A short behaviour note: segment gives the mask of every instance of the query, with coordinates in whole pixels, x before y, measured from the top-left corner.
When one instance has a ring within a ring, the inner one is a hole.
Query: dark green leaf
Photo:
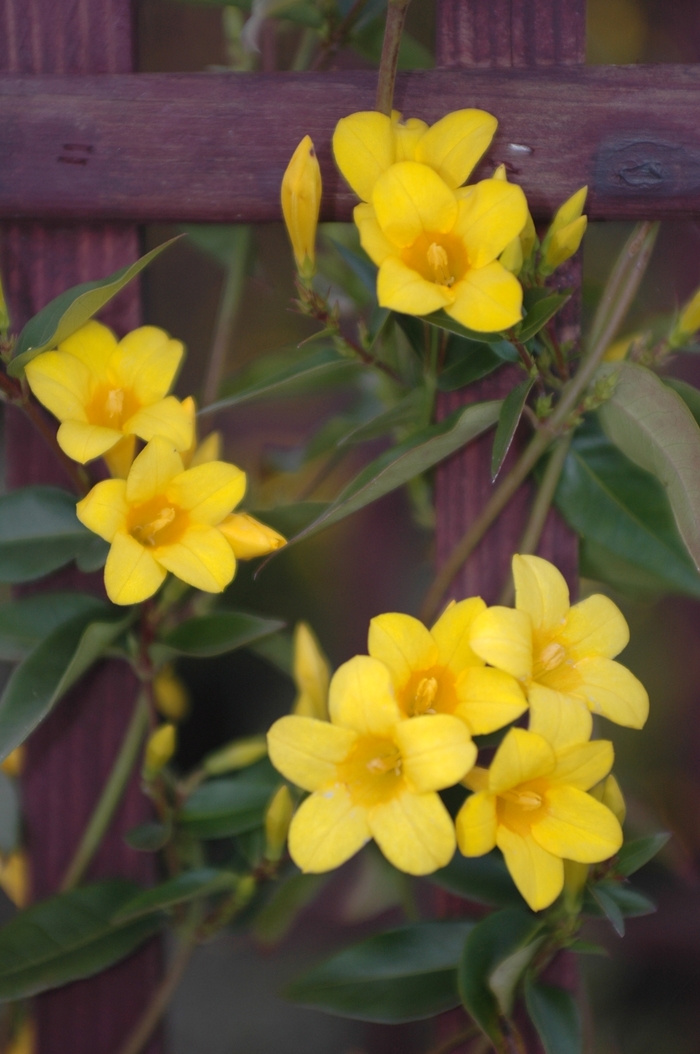
[[[344,435],[340,441],[339,445],[363,443],[385,435],[394,429],[403,426],[411,426],[427,418],[427,390],[422,386],[412,390],[403,398],[391,407]]]
[[[392,312],[393,316],[396,322],[406,337],[409,343],[418,356],[422,359],[426,352],[426,333],[424,320],[419,317],[404,314],[397,312]]]
[[[482,333],[469,329],[453,319],[445,312],[441,310],[425,316],[421,316],[423,321],[454,334],[472,341],[499,344],[508,343],[502,332]]]
[[[662,595],[669,592],[668,584],[658,577],[651,574],[641,567],[624,560],[590,538],[581,538],[579,548],[579,572],[582,577],[600,581],[633,598],[645,599]]]
[[[79,329],[103,307],[164,250],[178,240],[179,236],[152,250],[130,266],[122,268],[110,276],[81,284],[65,291],[48,304],[26,324],[18,339],[14,356],[8,368],[10,375],[16,377],[21,375],[27,363],[40,353],[56,346]]]
[[[528,378],[512,389],[504,400],[502,406],[496,430],[492,452],[491,469],[492,480],[496,479],[510,447],[525,406],[529,394],[534,383],[534,378]]]
[[[501,351],[512,348],[517,360],[517,353],[509,342],[491,343],[464,338],[453,335],[448,340],[444,367],[438,377],[437,385],[440,391],[452,391],[465,386],[489,374],[509,361]]]
[[[183,231],[197,248],[215,259],[226,268],[242,254],[247,253],[250,237],[250,229],[249,225],[211,224],[197,224],[183,227]]]
[[[77,498],[73,494],[58,488],[46,486],[30,486],[0,496],[0,581],[10,583],[30,581],[48,574],[74,559],[94,537],[78,520],[75,511]]]
[[[366,290],[376,298],[376,285],[378,269],[363,251],[355,252],[334,239],[329,239],[338,253],[349,268],[362,283]]]
[[[608,918],[615,931],[620,937],[624,936],[625,931],[625,927],[623,915],[615,897],[611,896],[609,891],[605,887],[601,888],[601,882],[595,885],[591,885],[587,888],[593,900],[604,916]],[[584,902],[584,910],[587,908]]]
[[[96,597],[85,594],[65,592],[44,593],[15,600],[0,605],[0,660],[19,661],[50,633],[76,616],[89,612],[99,613],[104,610],[104,603]]]
[[[343,1016],[368,1021],[394,1023],[431,1017],[458,1005],[457,967],[465,940],[474,924],[463,921],[419,923],[373,936],[333,957],[293,983],[286,994],[297,1002]]]
[[[517,331],[517,338],[522,344],[537,334],[570,298],[570,293],[549,295],[537,299],[529,308]]]
[[[171,834],[171,828],[167,824],[155,822],[148,822],[131,829],[124,837],[125,842],[133,849],[144,852],[154,852],[159,850],[167,844]]]
[[[626,842],[619,851],[615,866],[616,873],[628,877],[640,869],[658,854],[661,849],[667,844],[671,836],[669,832],[661,832],[656,834]]]
[[[182,623],[170,632],[154,647],[161,651],[193,657],[205,658],[222,654],[248,645],[253,642],[277,632],[284,627],[284,623],[278,620],[266,619],[240,612],[228,611],[221,611],[206,615],[194,617]]]
[[[657,905],[648,897],[632,887],[629,883],[617,881],[610,879],[606,879],[589,886],[591,893],[596,894],[603,894],[605,898],[614,902],[623,917],[639,917],[654,913]]]
[[[109,880],[55,896],[18,913],[0,932],[0,999],[9,1000],[29,997],[47,989],[98,973],[126,956],[162,927],[164,917],[157,915],[117,927],[112,925],[113,915],[139,892],[136,884],[123,880]]]
[[[573,995],[564,989],[540,983],[527,978],[525,986],[525,996],[528,1013],[539,1035],[546,1054],[582,1054],[582,1031],[580,1014]]]
[[[677,378],[665,377],[663,379],[664,384],[671,388],[679,394],[690,410],[697,423],[700,425],[700,390],[689,384]]]
[[[103,604],[101,610],[87,610],[61,625],[42,640],[32,653],[15,670],[7,683],[0,702],[0,758],[4,758],[29,735],[48,714],[64,694],[101,655],[104,651],[125,629],[133,617],[132,611]]]
[[[191,834],[204,839],[215,839],[233,836],[253,829],[262,825],[266,808],[280,778],[273,770],[273,780],[260,778],[260,771],[267,772],[267,768],[258,770],[258,766],[254,766],[238,777],[212,780],[199,787],[186,802],[179,816],[179,821]]]
[[[457,852],[447,866],[427,876],[430,881],[464,898],[481,903],[498,906],[515,905],[522,906],[523,900],[513,882],[501,856],[493,852],[481,857],[467,858]]]
[[[500,1014],[497,999],[489,984],[490,977],[502,962],[533,941],[542,925],[535,915],[524,908],[508,907],[490,915],[476,924],[466,941],[459,969],[459,988],[462,1001],[467,1011],[488,1037],[498,1044],[501,1035]]]
[[[89,573],[101,569],[105,564],[110,548],[110,544],[97,535],[93,535],[83,543],[76,557],[76,562],[78,569],[84,573]]]
[[[301,874],[297,873],[279,883],[274,889],[271,897],[257,915],[253,924],[253,931],[257,940],[266,945],[274,945],[283,939],[289,931],[304,908],[314,900],[330,879],[328,874]]]
[[[292,537],[307,527],[325,512],[328,507],[328,502],[320,502],[308,501],[285,505],[281,505],[272,509],[254,510],[252,515],[281,533],[287,538]]]
[[[610,956],[608,950],[600,945],[584,940],[577,939],[567,946],[569,951],[579,954],[592,955],[606,957]]]
[[[292,676],[293,653],[293,638],[291,633],[277,633],[256,642],[249,646],[249,650],[275,667],[281,672],[290,677]]]
[[[19,830],[20,810],[19,801],[15,781],[0,770],[0,853],[9,854],[17,847]]]
[[[210,868],[202,868],[197,870],[187,871],[155,887],[138,893],[135,897],[119,908],[112,919],[113,925],[120,925],[162,910],[167,910],[179,904],[220,892],[233,890],[239,878],[232,872]]]

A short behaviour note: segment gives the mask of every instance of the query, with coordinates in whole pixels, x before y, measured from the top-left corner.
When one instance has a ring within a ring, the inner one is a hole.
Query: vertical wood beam
[[[29,740],[23,784],[24,823],[30,856],[33,898],[41,899],[55,892],[109,772],[133,708],[137,685],[126,665],[105,661],[88,675]],[[134,43],[130,0],[0,0],[0,71],[11,73],[122,73],[133,69]],[[135,225],[70,225],[25,222],[4,224],[0,238],[0,263],[15,328],[68,286],[106,275],[134,260],[139,256],[139,235]],[[160,974],[160,947],[156,941],[100,976],[49,992],[36,999],[34,1009],[38,1030],[38,1054],[114,1054],[144,1008]],[[88,877],[123,875],[145,883],[154,880],[152,859],[125,846],[123,832],[148,817],[147,803],[135,777]],[[49,450],[20,413],[10,408],[5,417],[8,487],[40,483],[70,485]],[[139,289],[133,284],[114,301],[104,319],[122,334],[140,323]],[[101,574],[85,577],[72,570],[59,573],[40,586],[102,592]],[[162,1039],[156,1035],[147,1054],[161,1054]]]

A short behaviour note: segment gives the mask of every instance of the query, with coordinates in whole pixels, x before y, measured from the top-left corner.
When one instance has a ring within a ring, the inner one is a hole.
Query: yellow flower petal
[[[117,350],[109,365],[121,385],[133,390],[140,403],[145,404],[157,402],[165,397],[172,383],[184,353],[184,345],[179,341],[173,340],[162,330],[153,326],[143,326],[126,335],[120,342]]]
[[[380,736],[389,735],[401,716],[394,694],[389,671],[383,663],[369,656],[356,656],[339,667],[331,680],[329,690],[329,713],[334,723],[361,733]]]
[[[588,220],[586,216],[581,216],[570,224],[554,232],[546,247],[543,272],[550,273],[557,269],[563,263],[577,252],[587,228]]]
[[[71,459],[83,464],[103,455],[120,442],[123,437],[121,432],[113,429],[100,426],[87,424],[76,420],[67,420],[62,423],[57,432],[57,440],[61,448]]]
[[[173,396],[169,396],[159,401],[143,407],[124,424],[124,431],[129,434],[135,434],[147,442],[156,436],[160,436],[171,441],[178,451],[184,451],[191,447],[193,440],[193,425],[191,417],[182,403]]]
[[[537,684],[531,684],[528,693],[530,707],[529,730],[543,736],[556,750],[565,749],[576,744],[585,743],[589,740],[592,732],[592,716],[585,703],[571,696]]]
[[[582,214],[586,199],[588,187],[584,186],[577,191],[559,207],[550,228],[550,233],[555,232],[564,228],[579,218]]]
[[[460,602],[450,604],[433,626],[430,632],[438,648],[438,661],[440,665],[450,670],[456,675],[469,666],[481,666],[483,662],[473,651],[470,644],[470,635],[472,623],[477,615],[486,610],[486,603],[479,597],[473,597]]]
[[[135,459],[128,476],[126,493],[127,501],[131,504],[143,503],[155,496],[164,494],[168,485],[173,478],[183,472],[183,461],[171,442],[161,437],[155,437]]]
[[[321,873],[338,867],[353,856],[369,840],[370,834],[365,810],[353,805],[347,789],[339,784],[323,791],[316,792],[304,801],[292,820],[288,838],[290,855],[299,868],[306,873]]]
[[[462,780],[463,785],[475,792],[487,792],[489,785],[489,769],[478,766],[475,766]]]
[[[60,421],[70,420],[86,422],[87,418],[85,408],[90,392],[90,372],[84,364],[71,356],[58,352],[47,352],[38,356],[26,365],[25,370],[29,385],[36,398]]]
[[[496,845],[497,821],[496,800],[493,795],[483,792],[477,792],[468,797],[457,814],[455,823],[458,847],[461,853],[466,857],[480,856],[491,851]]]
[[[93,319],[89,321],[72,335],[61,342],[58,346],[58,351],[68,353],[86,366],[91,374],[101,381],[107,382],[109,365],[112,356],[117,349],[117,340],[109,328]]]
[[[395,256],[385,258],[380,267],[377,282],[377,297],[380,306],[408,314],[417,315],[429,314],[451,304],[454,298],[451,290],[444,286],[440,286],[424,278]]]
[[[355,113],[339,121],[334,132],[332,144],[336,163],[347,182],[359,197],[365,201],[369,201],[376,181],[395,161],[395,142],[390,117],[373,111]]]
[[[348,756],[358,736],[351,730],[305,716],[289,715],[278,719],[267,732],[268,751],[271,762],[282,775],[296,785],[309,792],[336,782],[336,766]]]
[[[415,160],[415,152],[417,144],[428,130],[428,123],[413,117],[403,122],[401,113],[393,111],[391,116],[395,147],[395,161]]]
[[[537,556],[516,554],[513,558],[512,565],[515,584],[516,607],[530,616],[534,630],[549,631],[562,628],[569,609],[569,589],[563,576],[553,564]]]
[[[136,443],[136,435],[122,436],[115,445],[105,452],[103,456],[111,476],[121,479],[126,480],[134,459]]]
[[[356,206],[352,215],[359,232],[361,246],[373,262],[379,267],[386,258],[395,254],[396,250],[382,232],[377,220],[374,208],[369,204],[363,203]]]
[[[173,478],[167,488],[167,498],[181,508],[188,510],[191,518],[194,522],[215,526],[220,523],[242,499],[246,488],[246,474],[236,466],[225,462],[216,461],[207,463],[185,471]]]
[[[368,650],[370,655],[389,669],[395,689],[403,688],[413,672],[431,668],[438,660],[438,647],[428,629],[417,619],[409,615],[398,613],[387,613],[375,617],[371,620],[368,637]]]
[[[381,850],[389,861],[400,870],[413,875],[424,875],[448,864],[454,853],[456,845],[454,825],[444,805],[436,793],[417,794],[405,793],[371,809],[368,819],[371,832]]]
[[[188,467],[193,468],[206,463],[214,461],[221,460],[222,444],[221,432],[215,430],[205,437],[196,447],[191,457]]]
[[[476,617],[472,625],[471,636],[471,646],[477,655],[492,665],[520,679],[529,677],[532,670],[532,624],[528,615],[524,612],[496,606],[488,609]]]
[[[76,516],[89,529],[110,543],[117,533],[125,530],[128,507],[126,500],[126,486],[125,481],[118,479],[100,481],[76,506]]]
[[[158,589],[166,577],[166,572],[147,550],[128,534],[120,531],[114,536],[105,567],[105,586],[108,597],[114,604],[127,605],[138,603],[153,595]],[[118,483],[123,482],[115,480],[107,482]]]
[[[305,622],[298,622],[294,632],[293,675],[299,695],[295,703],[295,714],[308,712],[322,720],[328,720],[328,694],[330,678],[330,665],[320,646],[316,636]]]
[[[235,576],[236,562],[232,549],[221,533],[214,527],[192,523],[187,528],[179,542],[154,548],[153,553],[157,561],[183,581],[202,591],[215,593],[222,592]]]
[[[532,836],[542,848],[553,854],[583,863],[594,863],[607,859],[616,853],[622,844],[623,837],[619,823],[610,810],[583,791],[571,786],[552,786],[545,794],[546,816],[532,824]]]
[[[601,801],[613,814],[622,826],[626,817],[626,805],[622,792],[614,775],[610,774],[603,783]]]
[[[463,278],[453,286],[454,302],[446,308],[448,314],[463,325],[478,332],[495,332],[508,329],[522,319],[522,288],[517,280],[498,260],[482,268],[468,270]]]
[[[372,201],[380,228],[389,241],[401,248],[409,247],[423,231],[438,232],[449,232],[454,225],[458,212],[458,204],[453,192],[430,167],[414,162],[401,162],[391,166],[377,181],[372,192]]]
[[[511,241],[519,235],[525,225],[527,217],[527,203],[522,189],[516,185],[499,180],[487,179],[476,184],[472,194],[459,202],[459,213],[453,231],[463,239],[471,267],[482,268],[496,259]]]
[[[464,183],[491,143],[498,124],[496,118],[484,111],[473,109],[462,109],[449,114],[434,124],[420,139],[415,149],[415,159],[433,167],[449,186],[455,188]]]
[[[459,719],[446,714],[420,716],[402,722],[394,729],[394,738],[400,749],[403,759],[403,772],[418,793],[443,789],[458,783],[475,763],[477,750],[466,727]]]
[[[574,660],[591,655],[598,655],[612,659],[626,647],[629,641],[629,629],[627,623],[619,609],[607,596],[595,594],[571,607],[566,622],[564,631],[560,638]]]
[[[648,716],[649,700],[646,690],[639,680],[624,666],[606,658],[591,657],[582,659],[576,663],[576,670],[582,678],[582,683],[576,690],[576,695],[584,700],[593,713],[599,714],[620,725],[639,729],[643,727]]]
[[[496,753],[489,770],[489,789],[491,793],[499,794],[523,783],[551,773],[555,769],[556,759],[552,748],[543,737],[520,728],[513,728],[505,736]]]
[[[487,734],[505,726],[518,718],[527,708],[528,704],[523,691],[518,683],[511,675],[495,669],[483,667],[472,667],[463,671],[456,683],[456,691],[459,702],[455,715],[466,722],[473,736]]]
[[[563,863],[561,859],[543,849],[530,834],[519,834],[500,824],[497,834],[497,844],[503,853],[507,867],[519,891],[532,910],[538,911],[550,906],[562,891],[564,879]]]
[[[280,534],[248,514],[241,514],[233,513],[220,522],[217,526],[230,544],[237,559],[252,559],[276,550],[286,544],[286,539]]]
[[[604,740],[598,740],[576,745],[557,751],[557,763],[554,771],[548,778],[553,783],[571,785],[583,791],[587,791],[606,777],[613,765],[614,753],[612,743]]]

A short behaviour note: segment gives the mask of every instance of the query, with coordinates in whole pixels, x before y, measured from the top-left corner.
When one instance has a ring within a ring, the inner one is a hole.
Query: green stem
[[[389,0],[387,12],[383,45],[379,69],[376,103],[376,110],[390,116],[392,111],[395,80],[396,76],[401,39],[407,10],[410,0]]]
[[[645,242],[651,237],[650,253],[657,235],[659,225],[647,222],[636,225],[621,252],[610,275],[598,305],[591,327],[589,338],[590,344],[597,343],[603,328],[606,327],[626,277],[630,262],[638,258],[643,249]]]
[[[351,8],[324,45],[311,67],[312,70],[325,70],[342,46],[343,46],[367,4],[368,0],[354,0]],[[295,65],[294,69],[306,68]]]
[[[149,709],[146,693],[140,692],[123,741],[107,781],[74,856],[64,876],[61,886],[62,891],[70,890],[78,884],[98,849],[103,839],[128,783],[131,773],[139,755],[140,749],[148,727]]]
[[[202,404],[206,406],[216,401],[224,372],[233,328],[239,308],[245,277],[252,228],[246,225],[236,227],[234,245],[228,265],[220,299],[214,336],[202,392]]]

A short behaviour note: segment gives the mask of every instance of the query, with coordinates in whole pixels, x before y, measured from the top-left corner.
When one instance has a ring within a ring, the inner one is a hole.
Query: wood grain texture
[[[375,76],[370,70],[324,74],[152,74],[105,76],[0,76],[0,216],[52,219],[261,222],[280,219],[279,187],[284,168],[302,133],[310,133],[318,148],[324,179],[324,218],[349,219],[354,199],[334,167],[329,143],[338,117],[373,105]],[[501,161],[526,191],[535,217],[544,218],[567,196],[585,182],[590,186],[589,211],[592,218],[682,217],[700,215],[700,124],[697,120],[697,101],[700,96],[700,66],[598,67],[552,66],[550,59],[566,41],[561,32],[551,38],[543,67],[416,71],[400,76],[395,101],[405,114],[435,120],[447,111],[472,105],[497,114],[500,128],[481,172],[487,174]],[[493,43],[494,63],[502,61],[499,35]],[[578,36],[571,30],[571,48],[578,49]],[[536,34],[537,48],[548,37]],[[558,25],[568,26],[560,10]]]

